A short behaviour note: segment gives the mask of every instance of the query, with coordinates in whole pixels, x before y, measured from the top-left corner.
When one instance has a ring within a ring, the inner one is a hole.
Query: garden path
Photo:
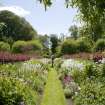
[[[67,105],[73,105],[73,103],[71,99],[66,99]]]

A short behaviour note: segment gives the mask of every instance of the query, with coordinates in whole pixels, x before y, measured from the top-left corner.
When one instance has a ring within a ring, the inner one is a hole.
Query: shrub
[[[67,88],[64,89],[64,93],[66,97],[67,98],[71,98],[73,95],[73,91],[71,89]]]
[[[14,43],[12,47],[12,51],[15,53],[21,53],[33,51],[40,51],[42,48],[42,46],[39,41],[35,40],[37,41],[33,40],[35,41],[18,41]]]
[[[61,46],[61,53],[64,54],[72,54],[77,52],[77,45],[75,40],[66,40]]]
[[[10,45],[9,44],[4,42],[0,42],[0,51],[10,51]]]
[[[55,70],[51,70],[48,75],[48,78],[47,83],[45,89],[44,98],[43,96],[42,104],[40,105],[66,105],[66,103],[63,90],[60,82],[58,79],[57,74]]]
[[[77,41],[77,45],[78,47],[77,48],[79,52],[91,52],[91,44],[87,41],[84,39],[78,39]]]
[[[17,80],[12,78],[6,77],[2,76],[4,77],[0,77],[0,105],[36,105],[38,100],[38,97],[36,93],[30,88],[21,82]]]
[[[104,51],[105,49],[105,39],[100,39],[98,40],[97,40],[96,44],[95,42],[94,51],[98,52],[96,51]]]
[[[27,44],[25,41],[17,41],[13,44],[12,48],[12,52],[17,53],[23,53],[25,51],[23,50],[24,48]]]
[[[71,81],[72,82],[67,83],[64,88],[64,91],[66,98],[70,98],[74,96],[76,91],[77,93],[79,91],[79,87],[78,86],[75,82]]]
[[[34,41],[29,41],[27,42],[27,46],[30,47],[30,50],[37,51],[37,50],[41,50],[42,48],[42,47],[41,43],[37,40],[32,40]]]

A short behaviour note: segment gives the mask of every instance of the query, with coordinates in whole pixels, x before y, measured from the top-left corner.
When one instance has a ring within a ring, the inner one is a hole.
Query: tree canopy
[[[52,44],[51,49],[52,54],[55,54],[56,53],[56,49],[58,45],[58,40],[59,42],[57,35],[53,34],[50,35],[50,40]]]
[[[102,36],[105,32],[104,30],[105,26],[105,0],[65,0],[66,7],[72,6],[70,7],[77,8],[78,10],[80,19],[86,23],[87,27],[90,27],[87,29],[91,29],[92,30],[88,30],[92,32],[91,34],[91,38],[95,41],[99,38],[102,38]],[[51,6],[51,5],[53,2],[53,0],[38,0],[45,5],[45,8]]]
[[[37,33],[33,28],[24,18],[20,17],[9,11],[5,10],[6,11],[0,11],[0,23],[4,23],[5,25],[6,26],[2,27],[2,31],[0,31],[0,40],[4,40],[5,38],[9,39],[7,38],[12,39],[15,41],[20,40],[32,40],[37,34]]]

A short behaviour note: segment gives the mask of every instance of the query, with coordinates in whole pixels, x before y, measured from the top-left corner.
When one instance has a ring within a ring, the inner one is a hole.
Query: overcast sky
[[[64,4],[64,0],[56,0],[56,3],[55,1],[51,8],[49,8],[45,13],[44,7],[35,0],[2,0],[3,7],[0,7],[0,10],[9,10],[15,13],[20,16],[25,17],[30,24],[36,29],[39,34],[54,34],[67,33],[68,31],[68,29],[71,25],[76,24],[78,23],[74,22],[75,18],[76,13],[77,15],[77,11],[76,9],[68,8],[70,9],[65,8]]]

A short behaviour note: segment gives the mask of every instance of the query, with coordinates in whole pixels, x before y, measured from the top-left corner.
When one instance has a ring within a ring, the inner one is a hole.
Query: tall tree
[[[36,38],[34,37],[38,34],[37,33],[33,28],[24,18],[20,17],[9,11],[5,11],[7,10],[3,11],[0,11],[0,22],[2,22],[7,26],[3,28],[2,33],[0,33],[0,37],[1,39],[5,38],[9,39],[7,38],[12,38],[14,41],[19,40],[30,40],[34,38]]]
[[[89,26],[91,30],[92,33],[91,34],[92,39],[95,41],[99,38],[102,38],[104,33],[105,33],[104,29],[105,27],[105,0],[65,0],[66,6],[67,7],[72,6],[74,8],[78,8],[79,13],[80,17],[81,20],[87,23],[87,27]],[[46,4],[49,4],[46,2],[51,2],[52,5],[53,0],[44,0],[40,0],[41,3],[45,2],[44,4],[48,5]]]
[[[52,42],[51,50],[54,55],[56,53],[56,49],[58,45],[58,40],[57,35],[53,34],[51,34],[50,38],[51,44]]]

